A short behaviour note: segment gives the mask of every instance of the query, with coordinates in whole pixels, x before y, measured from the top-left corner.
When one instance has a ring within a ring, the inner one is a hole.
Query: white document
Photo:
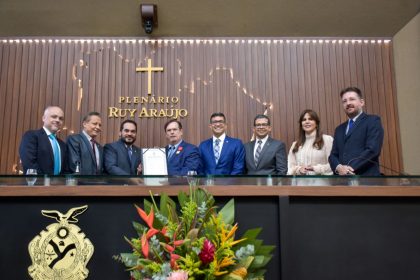
[[[164,176],[168,175],[166,154],[165,149],[166,148],[144,148],[143,150],[142,148],[143,158],[143,163],[142,161],[143,169],[143,175],[160,175]]]

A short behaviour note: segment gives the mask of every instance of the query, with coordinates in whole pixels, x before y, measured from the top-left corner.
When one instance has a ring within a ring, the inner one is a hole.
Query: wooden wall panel
[[[339,97],[339,90],[351,85],[360,87],[365,94],[366,112],[381,115],[385,131],[385,138],[381,161],[388,169],[383,172],[396,175],[389,170],[402,170],[395,86],[392,61],[392,42],[385,42],[376,38],[360,40],[333,38],[325,39],[303,38],[281,38],[266,40],[247,38],[141,40],[108,38],[100,39],[28,38],[0,40],[0,110],[1,150],[0,173],[12,173],[12,166],[18,162],[18,148],[23,131],[40,128],[43,110],[48,105],[56,104],[64,109],[66,121],[60,137],[64,139],[70,134],[80,132],[82,117],[89,111],[101,111],[103,118],[103,132],[99,140],[103,144],[114,141],[118,138],[119,125],[124,118],[108,118],[108,107],[115,107],[141,110],[142,104],[119,104],[119,97],[138,97],[147,96],[147,73],[137,73],[134,68],[147,66],[148,59],[152,59],[152,65],[164,67],[164,72],[152,73],[152,96],[179,97],[179,104],[143,104],[146,108],[188,109],[188,117],[181,120],[184,126],[184,139],[195,144],[211,136],[208,126],[210,113],[223,111],[227,117],[230,135],[246,142],[252,137],[252,123],[255,115],[267,111],[273,122],[272,137],[284,140],[288,148],[297,136],[299,115],[302,110],[310,107],[319,113],[323,130],[328,134],[333,135],[335,127],[346,120]],[[164,146],[166,141],[162,127],[168,118],[136,118],[139,130],[136,144],[142,147]],[[78,106],[80,86],[83,91],[80,110]]]

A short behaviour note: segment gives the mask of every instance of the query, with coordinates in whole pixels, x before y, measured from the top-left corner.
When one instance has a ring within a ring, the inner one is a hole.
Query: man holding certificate
[[[164,127],[166,137],[169,141],[169,145],[165,147],[166,152],[167,160],[168,175],[179,175],[184,176],[188,174],[188,171],[195,171],[198,175],[201,171],[202,165],[200,156],[199,151],[197,147],[182,140],[182,136],[183,134],[182,125],[180,121],[174,119],[167,122]]]
[[[141,174],[142,170],[141,159],[141,149],[133,144],[136,139],[137,129],[137,125],[135,121],[130,120],[126,120],[121,123],[120,130],[119,134],[120,138],[118,141],[111,143],[105,145],[104,150],[104,166],[107,173],[111,175],[137,175]]]

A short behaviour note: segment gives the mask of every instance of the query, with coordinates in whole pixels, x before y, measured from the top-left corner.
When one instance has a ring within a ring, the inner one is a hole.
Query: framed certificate
[[[142,148],[143,160],[143,175],[160,175],[164,176],[168,175],[166,154],[165,149],[166,148],[144,148],[143,150]]]

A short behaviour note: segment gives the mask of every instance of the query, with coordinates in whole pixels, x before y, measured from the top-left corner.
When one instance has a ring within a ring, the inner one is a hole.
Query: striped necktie
[[[256,150],[255,155],[254,161],[256,166],[257,166],[259,159],[262,148],[262,140],[258,140],[258,145]]]
[[[132,147],[133,146],[129,146],[127,147],[128,151],[128,155],[130,162],[132,158],[132,152],[133,154]]]
[[[214,155],[216,163],[217,164],[220,157],[220,139],[216,139],[215,141],[214,148]]]
[[[49,137],[51,139],[53,151],[54,161],[54,175],[58,175],[60,173],[61,167],[60,151],[56,137],[54,134],[50,134]]]

